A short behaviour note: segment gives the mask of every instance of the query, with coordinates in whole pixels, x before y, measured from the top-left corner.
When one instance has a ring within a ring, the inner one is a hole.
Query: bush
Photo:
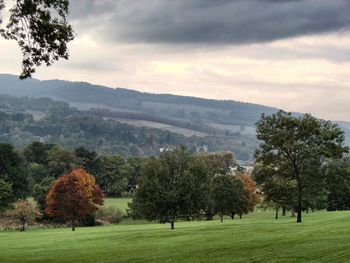
[[[38,210],[37,206],[27,200],[22,199],[24,200],[19,200],[14,203],[14,205],[13,209],[6,211],[6,216],[14,220],[18,220],[20,223],[20,229],[21,231],[25,231],[26,224],[32,224],[35,220],[36,217],[40,216],[40,212]]]
[[[121,210],[111,206],[109,207],[102,207],[97,211],[96,216],[96,221],[102,224],[117,224],[121,222],[124,216],[122,211]]]
[[[96,226],[96,216],[93,214],[85,216],[81,221],[80,219],[80,226]]]

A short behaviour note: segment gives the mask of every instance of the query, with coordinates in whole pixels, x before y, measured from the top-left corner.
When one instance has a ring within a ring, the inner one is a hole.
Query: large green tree
[[[308,199],[311,193],[321,185],[324,184],[325,179],[319,171],[322,165],[327,158],[340,158],[349,149],[345,146],[344,137],[344,133],[338,126],[327,121],[317,119],[308,114],[300,116],[294,116],[290,113],[280,111],[270,116],[262,115],[261,119],[257,122],[257,138],[262,141],[255,155],[257,164],[263,167],[271,167],[276,170],[284,172],[276,174],[296,181],[296,192],[297,222],[302,222],[302,216],[303,200]]]
[[[203,205],[204,195],[203,186],[201,177],[205,175],[205,170],[203,170],[197,161],[193,160],[188,150],[184,147],[180,147],[173,150],[168,150],[163,152],[158,159],[154,158],[150,158],[143,163],[141,175],[131,206],[132,213],[150,220],[156,220],[162,223],[170,223],[173,230],[175,222],[180,219],[187,220],[191,220],[200,217]]]
[[[214,204],[215,212],[219,214],[222,223],[224,215],[231,215],[237,213],[243,212],[245,207],[247,209],[247,193],[244,188],[242,181],[235,179],[230,173],[225,175],[216,175],[213,180],[212,191],[212,197]]]
[[[212,195],[213,181],[216,175],[221,174],[225,174],[229,173],[232,167],[236,165],[236,161],[233,154],[230,152],[218,152],[220,153],[201,154],[193,157],[194,159],[201,163],[201,168],[206,170],[203,172],[206,176],[202,178],[204,181],[204,189],[203,187],[204,195],[203,200],[204,204],[203,209],[207,220],[212,220],[215,213],[215,206]]]
[[[68,59],[68,50],[67,45],[74,37],[73,29],[68,23],[66,18],[68,14],[69,0],[15,0],[7,2],[12,5],[9,9],[10,16],[9,20],[6,24],[5,28],[0,28],[0,33],[3,38],[10,40],[15,40],[21,49],[23,55],[22,66],[22,72],[19,78],[28,78],[35,72],[35,68],[43,64],[50,65],[61,58]],[[0,0],[0,14],[5,8],[4,0]],[[0,16],[0,25],[2,24],[2,20]]]

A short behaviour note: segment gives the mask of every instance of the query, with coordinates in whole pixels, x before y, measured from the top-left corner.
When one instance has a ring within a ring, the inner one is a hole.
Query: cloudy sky
[[[236,100],[263,104],[293,111],[309,112],[319,117],[335,120],[350,120],[350,10],[350,0],[138,0],[72,0],[70,20],[74,26],[77,36],[70,46],[70,61],[62,61],[49,68],[40,68],[33,77],[41,79],[61,79],[83,81],[115,87],[121,87],[157,93],[169,93],[209,98]],[[0,40],[0,72],[16,74],[20,73],[20,59],[18,47],[9,41]]]

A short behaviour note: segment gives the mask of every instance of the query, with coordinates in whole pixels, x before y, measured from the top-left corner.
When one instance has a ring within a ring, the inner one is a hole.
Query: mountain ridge
[[[90,116],[95,116],[102,119],[134,126],[164,130],[183,135],[190,139],[192,136],[211,137],[210,144],[212,145],[216,139],[223,148],[211,147],[216,150],[228,150],[223,143],[226,139],[230,145],[241,145],[239,149],[232,149],[238,151],[244,151],[244,157],[249,150],[251,159],[253,154],[253,144],[258,144],[255,134],[255,124],[260,118],[262,113],[268,115],[278,112],[278,108],[253,103],[230,100],[216,100],[197,97],[168,94],[157,94],[122,88],[113,88],[89,83],[60,80],[44,80],[32,79],[20,81],[17,75],[6,74],[0,74],[0,94],[5,94],[16,97],[29,97],[36,98],[47,97],[56,101],[62,101],[82,112],[86,112]],[[345,132],[347,143],[350,144],[350,122],[336,122]],[[293,113],[298,115],[301,113]]]

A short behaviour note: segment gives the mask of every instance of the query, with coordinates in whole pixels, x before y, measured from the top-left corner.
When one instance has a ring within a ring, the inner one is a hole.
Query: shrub
[[[91,214],[86,216],[81,220],[80,221],[80,226],[96,226],[96,216],[95,214]]]
[[[96,220],[101,223],[104,224],[117,224],[121,222],[124,216],[123,212],[119,209],[111,206],[109,207],[102,207],[97,211],[96,216]]]

